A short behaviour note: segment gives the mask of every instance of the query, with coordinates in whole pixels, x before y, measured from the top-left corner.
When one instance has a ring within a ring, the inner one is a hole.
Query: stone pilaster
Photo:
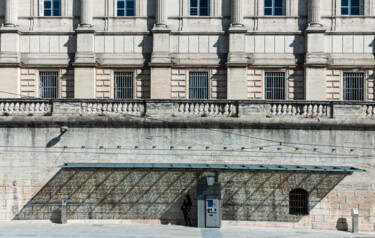
[[[17,26],[17,0],[5,0],[5,23],[0,29],[1,36],[0,39],[1,40],[0,45],[0,65],[10,65],[12,66],[19,65],[20,61],[19,56],[19,34]]]
[[[156,9],[155,8],[156,22],[154,28],[152,29],[153,37],[153,50],[151,58],[151,62],[148,64],[151,68],[151,99],[169,99],[171,96],[171,90],[170,86],[171,82],[171,70],[170,43],[170,30],[167,24],[167,8],[168,0],[157,0]]]
[[[242,0],[232,0],[232,23],[230,29],[228,30],[229,38],[229,50],[227,62],[227,99],[236,100],[247,100],[247,76],[248,58],[246,53],[245,46],[247,29],[245,27],[243,23],[242,6]]]
[[[324,46],[325,28],[321,22],[321,17],[320,8],[321,0],[308,0],[308,24],[305,32],[306,40],[306,47],[305,70],[305,100],[326,100],[326,68],[328,64],[328,55],[324,51]]]
[[[166,28],[167,26],[167,5],[166,7],[167,0],[157,0],[156,18],[156,27],[161,27]]]
[[[81,20],[80,27],[91,27],[93,23],[93,0],[81,0]]]
[[[320,5],[320,0],[309,0],[308,5],[308,22],[309,26],[322,26],[321,22]]]
[[[16,27],[18,18],[17,12],[18,14],[17,7],[17,0],[6,0],[5,5],[5,27]]]
[[[243,23],[242,4],[242,0],[232,0],[232,26],[237,27],[242,27],[244,26]]]

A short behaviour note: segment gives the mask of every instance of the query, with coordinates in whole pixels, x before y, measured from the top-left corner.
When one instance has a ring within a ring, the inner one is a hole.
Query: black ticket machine
[[[205,208],[206,214],[205,213],[206,221],[206,227],[211,228],[220,228],[221,223],[220,220],[221,216],[220,212],[220,200],[216,197],[207,196],[205,201],[206,209]]]

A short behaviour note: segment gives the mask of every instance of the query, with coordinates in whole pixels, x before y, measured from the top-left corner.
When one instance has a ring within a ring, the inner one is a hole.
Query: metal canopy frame
[[[325,166],[303,165],[286,165],[264,164],[186,164],[178,163],[174,164],[168,163],[66,163],[59,168],[70,169],[88,168],[93,169],[178,169],[201,170],[222,170],[257,171],[282,171],[305,172],[334,172],[343,173],[364,172],[368,171],[361,169],[349,166]]]

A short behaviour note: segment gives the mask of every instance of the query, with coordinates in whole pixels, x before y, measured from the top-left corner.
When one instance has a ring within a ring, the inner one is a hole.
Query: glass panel
[[[351,6],[354,7],[359,7],[360,4],[358,3],[360,3],[359,0],[351,0]]]
[[[265,10],[264,15],[269,16],[273,15],[272,14],[272,8],[265,8]]]
[[[45,9],[44,12],[44,16],[52,16],[52,11],[48,9]]]
[[[265,0],[265,5],[263,6],[268,7],[272,7],[272,0]]]
[[[341,5],[342,6],[349,6],[349,4],[348,0],[342,0]]]
[[[134,9],[127,9],[126,14],[126,16],[135,16],[135,12]]]
[[[200,16],[209,16],[209,9],[207,8],[202,8],[201,6],[200,11]]]
[[[118,8],[117,12],[117,16],[125,16],[125,13],[124,15],[125,11],[123,10],[119,10]]]
[[[117,8],[125,8],[125,4],[124,1],[118,1],[117,4]]]
[[[128,0],[126,6],[127,4],[127,8],[133,8],[131,9],[135,8],[135,4],[134,0]]]
[[[190,7],[198,7],[198,0],[190,0]]]
[[[205,8],[208,8],[209,0],[200,0],[200,7],[203,8],[201,7]]]
[[[60,10],[58,9],[54,9],[53,12],[53,16],[60,16]]]
[[[275,13],[274,14],[275,16],[279,16],[283,15],[283,9],[281,8],[275,8]]]
[[[341,15],[348,15],[349,14],[348,9],[347,7],[342,7],[341,11]]]
[[[351,10],[351,15],[359,15],[359,7],[352,7]]]
[[[51,8],[52,3],[50,2],[52,1],[45,1],[44,4],[44,8]]]
[[[281,7],[282,9],[283,4],[283,0],[275,0],[275,7]]]

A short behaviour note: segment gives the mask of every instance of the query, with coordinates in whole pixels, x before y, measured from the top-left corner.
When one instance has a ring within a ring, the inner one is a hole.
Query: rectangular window
[[[264,0],[264,15],[267,16],[280,16],[284,15],[283,12],[283,1],[285,0]]]
[[[114,77],[114,86],[115,86],[114,90],[115,94],[114,97],[117,99],[132,99],[133,97],[133,73],[131,72],[115,72]]]
[[[265,75],[265,97],[266,99],[275,100],[285,100],[285,73],[283,72],[266,72]]]
[[[364,86],[363,77],[363,73],[344,73],[343,90],[344,100],[363,100],[363,95],[364,91],[363,84]]]
[[[135,0],[115,0],[115,12],[116,16],[135,16]]]
[[[189,5],[190,11],[190,16],[209,16],[209,1],[211,0],[190,0],[190,7]]]
[[[362,1],[364,0],[341,0],[341,15],[359,15],[363,14],[362,11]]]
[[[61,0],[39,0],[39,15],[42,16],[61,16]]]
[[[192,99],[208,99],[208,72],[190,72],[189,75],[189,98]]]
[[[58,72],[39,72],[39,90],[40,98],[58,98]]]

